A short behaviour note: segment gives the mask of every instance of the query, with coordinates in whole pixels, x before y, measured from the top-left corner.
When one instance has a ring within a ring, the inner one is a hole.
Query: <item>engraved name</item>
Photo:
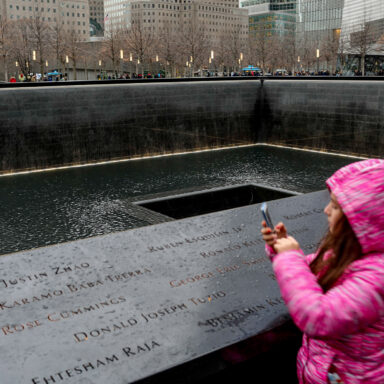
[[[219,327],[222,328],[228,326],[238,325],[249,317],[252,316],[259,315],[260,312],[267,311],[269,306],[270,307],[280,306],[284,303],[283,299],[278,297],[278,298],[269,299],[265,299],[265,304],[259,304],[252,306],[229,312],[217,317],[211,318],[207,320],[198,322],[198,326],[207,326],[213,328]]]
[[[103,278],[97,280],[78,283],[68,284],[63,288],[52,291],[48,291],[44,293],[30,297],[23,298],[19,298],[15,300],[11,301],[0,301],[0,311],[7,310],[22,306],[33,304],[33,303],[45,300],[53,299],[66,294],[71,293],[87,290],[98,287],[110,282],[114,283],[116,282],[125,281],[129,279],[139,277],[146,274],[153,272],[147,268],[142,268],[144,269],[132,271],[111,275],[113,274],[108,275]]]
[[[20,333],[26,330],[31,329],[44,324],[44,320],[48,320],[50,322],[56,322],[68,319],[91,312],[101,310],[112,305],[117,305],[126,302],[126,299],[122,296],[116,298],[109,298],[103,301],[85,306],[80,306],[70,310],[50,313],[42,320],[26,321],[28,322],[22,323],[9,325],[5,325],[1,327],[1,334],[6,336],[14,334]]]
[[[80,270],[86,269],[90,267],[90,264],[85,262],[78,265],[55,266],[50,268],[52,269],[48,272],[40,272],[22,276],[10,279],[0,279],[0,288],[8,288],[20,284],[24,284],[33,281],[37,281],[42,280],[46,278],[50,275],[58,275],[75,271]]]
[[[283,215],[284,218],[288,220],[291,220],[307,216],[319,213],[323,213],[323,209],[319,208],[314,208],[314,209],[306,211],[291,215]]]
[[[142,355],[150,352],[157,348],[161,347],[161,344],[155,340],[144,341],[139,344],[123,347],[120,353],[116,353],[91,361],[68,368],[61,371],[39,377],[35,377],[31,379],[31,384],[52,384],[73,379],[82,375],[107,367],[127,358],[136,358]]]
[[[182,240],[177,241],[163,244],[156,246],[149,246],[148,249],[150,252],[163,251],[167,249],[171,249],[174,248],[179,247],[186,244],[194,244],[201,241],[204,241],[213,239],[218,238],[229,235],[231,233],[228,231],[219,231],[221,232],[216,232],[190,238],[185,238]]]

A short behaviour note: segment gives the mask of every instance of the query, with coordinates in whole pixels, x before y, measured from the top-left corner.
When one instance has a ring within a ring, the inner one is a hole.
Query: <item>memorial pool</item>
[[[340,167],[356,160],[355,158],[259,145],[164,157],[130,161],[125,162],[1,177],[0,182],[0,201],[1,205],[0,226],[0,255],[32,248],[134,228],[151,224],[144,216],[135,215],[131,202],[143,197],[147,198],[223,186],[250,183],[258,183],[305,193],[324,189],[324,180]]]

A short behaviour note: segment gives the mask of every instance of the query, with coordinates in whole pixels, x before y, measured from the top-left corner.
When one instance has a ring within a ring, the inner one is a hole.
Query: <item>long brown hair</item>
[[[362,256],[362,251],[361,246],[348,221],[345,215],[343,215],[335,226],[332,233],[329,230],[322,242],[317,256],[310,264],[311,271],[315,274],[322,272],[319,276],[318,281],[324,292],[328,291],[342,274],[349,264],[358,259]],[[328,259],[324,261],[324,254],[328,251],[332,251],[332,256]]]

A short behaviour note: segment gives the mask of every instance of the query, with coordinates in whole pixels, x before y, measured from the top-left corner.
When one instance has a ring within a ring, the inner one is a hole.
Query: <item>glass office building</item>
[[[312,50],[312,56],[318,48],[323,59],[325,54],[329,54],[332,50],[336,51],[334,56],[338,57],[337,66],[345,73],[382,74],[382,67],[384,48],[384,0],[297,0],[297,14],[296,39],[298,47],[305,45],[305,48]],[[366,56],[365,63],[361,61],[361,56]]]
[[[295,37],[295,42],[297,53],[297,67],[313,73],[318,69],[326,68],[333,72],[338,68],[349,73],[384,74],[384,0],[245,0],[241,2],[241,7],[248,9],[250,35],[281,36],[291,35]]]
[[[346,53],[345,70],[350,74],[356,73],[369,75],[373,74],[380,75],[384,75],[384,0],[344,0],[344,5],[341,29],[341,43],[345,48]]]
[[[384,0],[344,0],[344,4],[341,30],[342,28],[342,36],[349,39],[351,34],[358,33],[365,29],[368,29],[372,39],[379,39],[384,33]]]
[[[295,34],[296,24],[296,0],[246,0],[241,3],[241,8],[248,8],[249,22],[249,33],[254,35],[261,34],[265,35],[267,37],[277,35],[282,36]]]
[[[333,36],[336,32],[341,30],[343,10],[345,0],[298,0],[297,7],[297,33],[300,34],[306,33],[306,38],[314,40],[320,40],[329,35]]]

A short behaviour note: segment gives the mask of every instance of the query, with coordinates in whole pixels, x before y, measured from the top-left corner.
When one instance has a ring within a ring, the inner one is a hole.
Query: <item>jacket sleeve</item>
[[[377,254],[377,258],[381,258],[381,264],[370,259],[360,260],[354,263],[353,268],[349,267],[348,276],[342,282],[325,293],[317,282],[316,276],[311,272],[302,250],[285,252],[275,255],[273,261],[273,266],[282,296],[295,323],[306,334],[314,338],[333,338],[353,333],[375,322],[384,315],[384,262],[382,256]]]
[[[277,254],[276,251],[272,247],[267,244],[265,244],[265,250],[268,257],[272,262]],[[315,259],[316,255],[314,252],[313,254],[311,254],[304,256],[306,261],[308,265]]]
[[[274,258],[277,254],[273,247],[272,247],[267,244],[265,244],[265,251],[268,257],[272,262]]]

